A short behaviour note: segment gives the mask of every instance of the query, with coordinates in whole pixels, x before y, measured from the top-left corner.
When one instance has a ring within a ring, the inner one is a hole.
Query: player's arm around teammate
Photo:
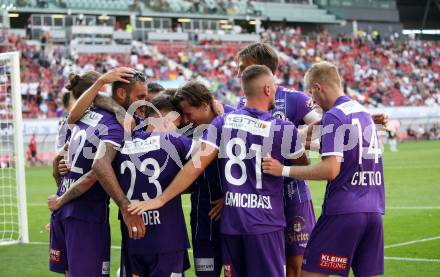
[[[335,66],[325,62],[321,62],[312,66],[307,73],[305,79],[315,101],[322,107],[325,112],[322,122],[323,126],[322,145],[322,161],[316,164],[308,166],[284,166],[270,157],[263,160],[263,171],[271,175],[314,180],[328,180],[322,213],[313,231],[305,252],[302,269],[302,276],[324,276],[333,275],[348,276],[351,266],[355,276],[375,276],[384,274],[383,220],[382,215],[385,209],[383,171],[381,154],[378,146],[377,131],[371,116],[359,103],[345,96],[342,89],[340,77]]]
[[[131,203],[126,211],[139,215],[146,211],[157,209],[161,208],[165,204],[172,199],[186,190],[203,172],[206,168],[218,155],[218,149],[206,143],[202,143],[198,151],[197,150],[191,160],[185,164],[181,171],[177,174],[175,178],[168,188],[164,192],[162,195],[150,201],[143,201]]]

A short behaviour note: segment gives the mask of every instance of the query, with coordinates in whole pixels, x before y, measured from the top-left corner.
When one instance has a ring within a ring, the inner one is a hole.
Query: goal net
[[[27,220],[24,162],[24,151],[21,106],[20,79],[19,56],[19,52],[0,53],[0,245],[23,242],[25,243],[29,242]]]

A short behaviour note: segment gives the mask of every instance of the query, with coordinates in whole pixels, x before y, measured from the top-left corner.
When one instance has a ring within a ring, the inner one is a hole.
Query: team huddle
[[[276,86],[274,75],[278,66],[278,55],[272,47],[263,43],[253,43],[237,54],[238,72],[244,96],[235,108],[217,101],[207,87],[199,81],[190,81],[176,89],[164,89],[153,83],[147,85],[145,75],[129,68],[117,68],[102,75],[93,71],[80,75],[71,74],[68,86],[71,102],[68,115],[60,128],[57,146],[60,150],[53,163],[53,174],[58,187],[58,192],[47,200],[51,212],[49,269],[67,276],[110,276],[110,250],[109,197],[119,206],[121,241],[120,276],[182,276],[189,267],[189,241],[182,206],[181,193],[191,193],[191,239],[196,276],[245,276],[348,276],[351,267],[356,276],[375,276],[384,274],[383,215],[385,209],[382,159],[375,123],[383,123],[387,119],[382,115],[371,116],[364,107],[344,94],[337,68],[328,62],[315,63],[307,72],[304,79],[309,94]],[[305,180],[328,180],[321,215],[316,223],[310,191]],[[319,151],[323,160],[310,165],[307,150]],[[111,84],[111,97],[100,94]],[[324,111],[322,119],[315,103]]]

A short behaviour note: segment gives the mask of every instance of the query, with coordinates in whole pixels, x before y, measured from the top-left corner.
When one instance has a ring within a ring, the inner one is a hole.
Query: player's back
[[[113,164],[114,169],[118,176],[118,180],[124,192],[129,200],[134,201],[138,200],[142,201],[157,198],[170,184],[185,162],[189,158],[192,144],[190,139],[176,133],[168,132],[151,133],[142,131],[136,131],[131,140],[125,141]],[[181,204],[181,197],[177,196],[160,209],[146,212],[142,215],[148,234],[140,240],[128,240],[130,254],[156,254],[184,250],[189,246],[183,212]]]
[[[384,182],[381,149],[378,143],[377,131],[371,116],[361,104],[345,96],[338,98],[334,106],[324,114],[322,122],[323,126],[322,149],[322,156],[340,156],[342,159],[340,171],[339,175],[333,180],[328,182],[326,194],[323,209],[323,214],[340,214],[358,212],[376,212],[383,213],[385,204],[384,197]]]
[[[91,170],[94,159],[100,142],[107,142],[119,147],[123,139],[123,130],[113,114],[98,108],[92,108],[73,126],[70,137],[68,153],[68,163],[70,166],[70,170],[63,180],[62,186],[59,192],[63,193],[76,181],[82,176]],[[108,196],[99,183],[97,181],[89,190],[79,197],[66,204],[64,208],[64,217],[73,217],[81,219],[102,222],[108,219],[108,206],[109,200]]]
[[[223,197],[222,184],[221,185],[220,165],[218,160],[214,160],[196,180],[192,186],[191,199],[191,206],[193,207],[191,210],[191,224],[193,239],[210,240],[220,240],[220,234],[219,221],[212,220],[209,215],[209,213],[213,206],[212,202]],[[224,115],[235,110],[232,106],[222,103]]]
[[[297,132],[293,124],[286,122],[274,117],[269,113],[246,107],[215,119],[202,140],[219,148],[219,157],[221,165],[225,198],[225,204],[222,214],[221,231],[225,234],[261,234],[281,230],[286,225],[283,210],[283,178],[271,176],[262,173],[261,164],[263,156],[270,155],[281,162],[285,159],[283,153],[290,153],[291,148],[295,149]]]

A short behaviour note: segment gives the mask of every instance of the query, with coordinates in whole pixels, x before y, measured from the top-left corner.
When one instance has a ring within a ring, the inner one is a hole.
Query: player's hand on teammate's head
[[[220,198],[211,202],[212,205],[213,203],[213,206],[208,214],[208,215],[211,219],[212,220],[218,221],[220,219],[221,215],[224,205],[224,198]]]
[[[264,158],[263,159],[262,165],[263,173],[275,176],[282,176],[283,165],[277,160],[269,156],[268,156]]]
[[[160,199],[160,197],[147,201],[143,201],[135,202],[131,203],[128,207],[128,212],[129,212],[133,215],[140,215],[144,212],[146,211],[155,210],[160,208],[164,205],[163,204]]]
[[[53,212],[54,211],[58,210],[60,208],[59,204],[58,197],[57,195],[52,195],[50,196],[49,196],[47,201],[49,210]]]
[[[58,169],[60,176],[65,176],[69,172],[70,168],[65,158],[64,158],[62,159],[61,159],[58,165]]]
[[[106,84],[112,83],[117,81],[125,83],[130,83],[130,81],[126,79],[134,76],[135,70],[131,68],[127,67],[119,67],[114,69],[113,69],[102,75],[99,79],[105,83]]]
[[[132,214],[126,210],[125,211],[121,209],[121,214],[122,212],[123,219],[127,227],[128,233],[130,238],[135,240],[143,238],[145,236],[146,230],[144,222],[143,223],[142,217],[138,215]]]

